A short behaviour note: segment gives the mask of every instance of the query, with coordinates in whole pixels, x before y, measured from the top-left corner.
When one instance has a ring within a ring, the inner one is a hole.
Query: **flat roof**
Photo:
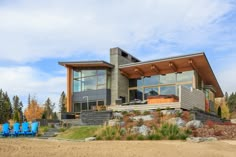
[[[93,68],[100,67],[109,68],[113,68],[114,66],[114,65],[109,63],[105,61],[100,60],[98,61],[78,61],[62,62],[57,62],[61,65],[66,67],[79,68]]]
[[[176,73],[181,72],[187,71],[194,70],[199,74],[203,81],[205,85],[212,85],[215,87],[216,91],[216,97],[222,97],[223,93],[216,78],[204,52],[200,52],[202,53],[198,53],[173,57],[171,57],[160,59],[134,63],[119,65],[119,69],[123,75],[129,78],[139,78],[142,76],[150,76],[160,74],[166,74],[176,72]]]

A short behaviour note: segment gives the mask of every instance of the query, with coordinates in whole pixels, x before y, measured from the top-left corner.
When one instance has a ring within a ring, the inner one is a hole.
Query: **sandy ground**
[[[5,139],[1,138],[0,141],[0,157],[11,157],[15,156],[20,157],[49,157],[53,156],[62,157],[88,157],[92,156],[101,157],[145,157],[143,156],[152,157],[172,157],[176,156],[183,157],[236,157],[236,141],[221,141],[211,142],[195,143],[180,141],[103,141],[83,142],[55,140],[50,140],[19,138],[9,138]]]

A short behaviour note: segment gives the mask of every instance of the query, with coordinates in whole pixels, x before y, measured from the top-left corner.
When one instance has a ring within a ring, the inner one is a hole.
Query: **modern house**
[[[189,110],[193,108],[197,108],[209,112],[214,110],[214,101],[216,97],[223,97],[222,91],[207,59],[204,53],[198,53],[186,55],[146,61],[141,61],[123,50],[119,48],[110,48],[110,62],[102,61],[86,61],[58,62],[61,65],[67,68],[67,112],[80,112],[83,110],[93,110],[100,106],[106,105],[108,109],[117,111],[129,109],[144,110],[162,108],[179,108]]]

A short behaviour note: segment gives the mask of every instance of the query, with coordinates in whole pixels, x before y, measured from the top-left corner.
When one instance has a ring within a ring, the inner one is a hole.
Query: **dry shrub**
[[[191,120],[191,116],[189,112],[187,111],[183,111],[181,115],[181,118],[185,121],[190,121]]]
[[[213,127],[217,124],[216,123],[210,120],[207,120],[205,123],[206,126],[208,126],[208,128],[215,128]]]

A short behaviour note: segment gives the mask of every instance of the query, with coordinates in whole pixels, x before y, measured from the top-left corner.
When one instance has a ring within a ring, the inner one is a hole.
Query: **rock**
[[[143,136],[147,136],[150,131],[150,130],[147,126],[143,125],[139,127],[139,133],[143,135]]]
[[[117,126],[118,125],[119,126],[121,124],[119,120],[115,119],[111,120],[108,121],[108,126]]]
[[[139,132],[139,127],[135,126],[133,128],[132,126],[131,133],[136,134],[140,133]]]
[[[139,119],[143,119],[143,121],[146,121],[153,120],[153,117],[150,115],[147,115],[143,116],[136,116],[132,117],[132,120],[138,121]]]
[[[124,117],[123,116],[122,113],[118,112],[114,112],[113,114],[114,118],[120,119]]]
[[[95,141],[96,139],[96,137],[87,137],[89,138],[85,138],[85,142],[91,141]]]
[[[187,121],[186,127],[189,128],[199,128],[203,127],[203,125],[201,121],[199,120],[193,120],[188,122]]]
[[[160,112],[164,115],[171,115],[175,114],[175,110],[163,110]]]
[[[175,117],[177,118],[172,118],[168,120],[168,123],[176,125],[179,127],[184,127],[186,124],[186,122],[182,119],[179,117]]]
[[[197,142],[195,143],[210,141],[217,141],[217,138],[213,137],[188,137],[186,140],[190,142]]]
[[[230,119],[231,123],[236,124],[236,119],[231,119],[231,121]]]
[[[143,125],[139,127],[135,126],[131,129],[131,133],[136,134],[142,134],[143,136],[147,136],[150,131],[150,130],[147,126]]]

